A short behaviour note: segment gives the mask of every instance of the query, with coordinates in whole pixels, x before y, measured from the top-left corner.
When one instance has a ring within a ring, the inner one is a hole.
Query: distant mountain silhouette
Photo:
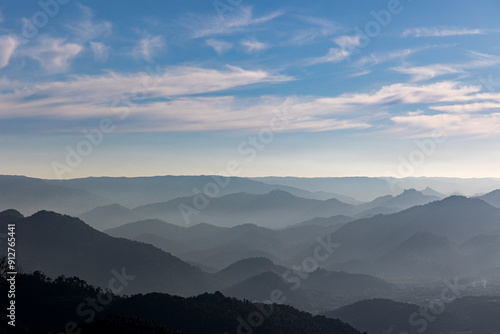
[[[325,191],[337,193],[344,195],[350,196],[362,201],[369,201],[384,194],[388,194],[391,190],[390,184],[385,180],[381,178],[357,177],[325,177],[311,178],[289,177],[263,177],[259,178],[252,178],[255,180],[265,182],[271,184],[291,186],[314,192],[317,191]],[[395,185],[396,192],[402,189],[398,185]]]
[[[213,225],[229,227],[249,223],[271,228],[279,228],[302,222],[315,217],[329,217],[341,214],[349,215],[356,211],[352,205],[332,199],[326,201],[301,198],[280,190],[274,190],[266,194],[258,195],[246,193],[237,193],[211,199],[205,208],[194,214],[189,214],[189,221],[186,221],[180,209],[181,205],[190,207],[194,209],[193,197],[180,198],[167,202],[147,205],[138,207],[131,211],[142,218],[156,218],[180,225],[185,225],[189,223],[196,223],[205,222]]]
[[[207,184],[214,184],[219,188],[220,196],[241,192],[245,192],[253,194],[265,194],[273,190],[279,189],[304,198],[323,200],[339,197],[356,202],[353,198],[328,192],[311,192],[300,188],[283,185],[273,185],[246,178],[202,175],[198,176],[169,176],[139,177],[95,177],[55,181],[47,180],[51,184],[56,184],[61,186],[81,189],[106,198],[127,207],[135,207],[147,204],[163,202],[182,197],[194,196],[193,188],[202,192]]]
[[[123,223],[131,220],[135,221],[140,220],[140,217],[136,216],[130,209],[125,207],[118,204],[110,204],[110,205],[98,207],[91,210],[80,215],[79,218],[81,219],[94,228],[102,231],[110,228],[117,227],[123,225]]]
[[[442,199],[446,197],[444,194],[440,193],[429,187],[427,187],[419,192],[427,196],[434,196],[439,198]]]
[[[422,332],[422,316],[419,315],[420,307],[412,304],[397,302],[385,299],[370,299],[357,302],[353,304],[331,311],[324,313],[328,317],[340,319],[344,321],[348,321],[359,329],[368,333],[392,334],[403,333],[418,333],[418,329]],[[448,329],[446,333],[450,333],[450,329],[457,330],[465,330],[463,322],[458,318],[448,313],[448,305],[445,312],[436,317],[433,316],[434,322],[426,321],[428,327],[425,332],[434,333],[443,333],[436,329]],[[416,314],[414,322],[420,321],[413,326],[409,322],[410,316]]]
[[[500,189],[498,189],[491,192],[481,196],[478,198],[488,203],[493,206],[500,208]]]
[[[464,267],[463,271],[471,273],[494,271],[500,269],[500,235],[490,235],[480,234],[468,240],[459,246],[457,255],[460,259],[460,264]],[[497,274],[498,278],[500,278],[500,274]]]
[[[355,274],[344,272],[333,272],[322,269],[318,269],[311,273],[310,273],[308,278],[304,280],[302,284],[304,288],[326,292],[334,296],[351,295],[367,295],[369,293],[375,294],[373,290],[387,290],[392,289],[393,285],[381,279],[372,276],[360,274]]]
[[[304,289],[292,291],[287,283],[283,281],[280,275],[272,272],[263,272],[222,290],[223,294],[243,300],[248,300],[256,302],[264,302],[269,301],[273,292],[277,290],[282,291],[286,299],[285,303],[303,310],[309,310],[313,299]]]
[[[182,259],[199,263],[222,269],[237,261],[253,257],[264,257],[276,262],[285,257],[287,253],[294,249],[294,243],[279,237],[277,231],[272,230],[251,224],[246,224],[226,229],[216,235],[211,237],[198,239],[189,246],[191,250],[179,255]]]
[[[219,279],[229,283],[230,285],[238,283],[242,281],[250,278],[254,276],[259,275],[265,272],[271,272],[279,276],[281,276],[287,269],[287,268],[275,265],[272,261],[266,258],[262,257],[257,257],[255,258],[250,258],[238,261],[232,264],[227,267],[216,273],[216,275]]]
[[[121,237],[130,239],[134,239],[143,234],[153,234],[166,239],[181,242],[190,242],[194,240],[215,236],[226,230],[226,228],[205,224],[199,224],[192,226],[181,226],[167,223],[167,222],[157,219],[150,219],[132,222],[112,229],[104,230],[108,234],[117,237]]]
[[[414,189],[406,189],[402,194],[395,196],[389,195],[380,197],[370,202],[363,204],[359,205],[357,208],[364,211],[372,209],[379,207],[382,208],[403,210],[417,205],[421,205],[429,203],[433,201],[440,200],[441,197],[430,195],[426,195]]]
[[[146,220],[128,224],[106,231],[110,236],[123,237],[133,240],[138,240],[150,243],[163,250],[171,252],[185,260],[221,269],[239,260],[254,257],[265,257],[276,259],[275,254],[281,254],[285,252],[283,244],[275,231],[254,225],[248,224],[229,228],[219,227],[207,224],[198,224],[193,226],[185,227],[170,224],[160,220]]]
[[[310,224],[298,225],[279,230],[273,230],[251,224],[246,224],[229,228],[215,226],[207,224],[199,224],[187,227],[179,226],[155,219],[135,222],[104,231],[110,235],[149,243],[165,251],[170,252],[184,260],[202,264],[221,269],[237,261],[253,257],[266,257],[278,263],[300,252],[318,237],[328,233],[332,233],[342,226],[342,222],[350,220],[344,216],[327,218],[323,221],[319,218],[312,220]],[[321,221],[320,225],[313,224],[314,221]],[[323,223],[328,226],[321,226]]]
[[[67,214],[76,215],[83,213],[91,209],[104,204],[109,204],[110,200],[104,197],[96,195],[88,191],[64,186],[56,181],[50,182],[46,180],[32,178],[21,176],[10,176],[0,175],[0,210],[4,210],[12,208],[16,208],[26,215],[30,215],[41,210],[51,210]]]
[[[215,279],[181,260],[150,245],[124,239],[114,238],[91,228],[79,219],[46,211],[40,211],[32,216],[16,221],[16,233],[20,236],[17,240],[17,260],[25,271],[41,270],[52,276],[62,275],[82,277],[92,283],[106,288],[116,272],[121,273],[123,269],[127,275],[136,277],[127,285],[127,293],[160,291],[183,295],[191,295],[206,291],[212,291],[217,285]]]
[[[470,199],[463,197],[453,196],[443,200],[405,210],[401,212],[389,215],[378,215],[368,219],[362,219],[348,223],[331,235],[331,242],[342,244],[330,257],[326,265],[335,270],[346,267],[342,264],[359,262],[361,267],[358,271],[351,266],[351,271],[373,273],[373,271],[365,271],[366,263],[374,265],[376,261],[419,232],[427,232],[448,239],[451,243],[459,244],[479,234],[491,235],[500,234],[500,210],[478,199]],[[312,253],[316,244],[294,257],[296,262]],[[440,240],[434,243],[439,244]]]
[[[378,206],[376,207],[371,208],[361,211],[361,212],[354,215],[354,220],[358,219],[369,218],[374,217],[372,216],[383,214],[383,215],[387,215],[395,213],[402,211],[402,209],[394,207],[389,208],[385,207]]]
[[[367,275],[351,274],[343,272],[330,272],[319,269],[300,279],[298,274],[289,272],[281,275],[271,268],[272,271],[262,272],[222,290],[224,294],[241,299],[265,302],[276,289],[284,292],[286,297],[285,303],[299,309],[311,312],[317,312],[338,306],[348,300],[354,301],[363,299],[369,296],[384,296],[392,285],[379,279]]]
[[[300,226],[323,226],[325,227],[334,225],[336,226],[340,226],[354,220],[354,218],[348,216],[342,215],[335,215],[337,216],[327,217],[318,217],[296,224],[289,227],[290,228]]]
[[[375,263],[375,274],[387,277],[405,277],[409,279],[414,279],[418,278],[422,279],[447,277],[451,277],[459,273],[456,267],[458,259],[456,257],[457,249],[447,238],[428,232],[417,232],[411,237],[380,258]]]
[[[368,333],[428,333],[496,333],[500,327],[500,298],[488,296],[470,297],[458,298],[451,302],[446,304],[443,311],[436,315],[427,308],[429,317],[426,319],[421,307],[416,305],[383,299],[374,299],[362,301],[325,313],[326,316],[348,322],[357,328]]]

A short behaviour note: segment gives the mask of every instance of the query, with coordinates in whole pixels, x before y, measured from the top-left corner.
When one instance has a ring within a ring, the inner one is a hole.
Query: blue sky
[[[50,178],[70,178],[107,175],[114,176],[201,174],[223,174],[243,176],[289,175],[300,176],[415,176],[500,177],[500,3],[496,1],[314,1],[256,1],[244,0],[188,1],[102,1],[44,0],[0,2],[0,173]]]

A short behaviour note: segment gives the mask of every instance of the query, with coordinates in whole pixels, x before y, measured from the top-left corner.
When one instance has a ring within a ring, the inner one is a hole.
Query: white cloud
[[[350,56],[350,54],[347,50],[343,49],[335,48],[330,48],[328,54],[322,57],[314,58],[316,59],[311,60],[311,64],[325,63],[332,62],[340,62],[346,59]]]
[[[15,50],[19,44],[18,40],[12,37],[8,36],[0,36],[0,68],[2,68],[8,65],[10,60],[10,59],[14,53]]]
[[[397,50],[386,52],[373,53],[368,56],[363,57],[354,63],[354,67],[372,66],[397,59],[405,58],[414,53],[421,51],[426,48],[416,48],[414,49],[407,49]]]
[[[94,54],[95,59],[100,61],[104,61],[108,59],[110,47],[105,45],[104,43],[98,42],[90,42],[91,48]]]
[[[149,115],[153,121],[146,122],[142,125],[149,131],[205,131],[228,130],[254,131],[269,127],[272,119],[279,119],[275,113],[283,112],[289,118],[289,122],[284,131],[326,131],[348,129],[363,129],[371,126],[361,121],[335,118],[321,118],[311,115],[299,116],[286,110],[290,107],[287,102],[280,99],[265,96],[248,101],[244,101],[231,97],[182,98],[148,107]]]
[[[351,49],[356,47],[360,45],[361,43],[360,38],[362,38],[358,35],[351,36],[347,35],[343,35],[334,39],[333,41],[343,49]]]
[[[480,114],[475,115],[465,114],[461,115],[453,114],[421,115],[409,115],[392,117],[391,120],[398,126],[397,130],[403,133],[424,136],[426,137],[438,132],[446,136],[460,136],[467,135],[490,136],[498,136],[500,133],[500,113],[492,113],[484,115]]]
[[[473,100],[475,96],[471,94],[479,92],[480,87],[462,85],[457,82],[446,81],[427,85],[418,85],[405,83],[401,83],[384,86],[375,92],[367,93],[356,93],[342,94],[336,97],[320,98],[309,101],[295,104],[296,111],[299,115],[308,110],[313,110],[317,113],[327,114],[334,113],[350,113],[354,112],[361,113],[372,110],[381,106],[397,104],[431,104],[446,101],[464,102]]]
[[[78,3],[77,5],[82,13],[82,19],[78,21],[75,21],[70,24],[66,25],[66,29],[68,29],[75,37],[79,39],[83,42],[90,41],[102,36],[109,36],[112,31],[112,24],[108,21],[98,21],[94,20],[94,16],[91,9],[85,6]]]
[[[453,68],[453,67],[441,64],[436,64],[432,65],[420,66],[410,67],[406,67],[402,66],[390,68],[393,70],[400,73],[407,74],[412,76],[412,81],[419,81],[428,80],[438,76],[446,74],[461,73],[462,71],[461,69]]]
[[[158,36],[148,36],[143,38],[139,41],[137,46],[133,49],[132,54],[136,57],[142,58],[148,61],[152,60],[156,53],[164,48],[165,44],[164,40],[162,36],[156,35]]]
[[[24,53],[28,56],[39,61],[42,66],[49,71],[60,72],[68,69],[70,61],[78,55],[83,49],[81,45],[73,43],[65,43],[65,39],[59,39],[48,37],[42,37],[38,45],[25,50]]]
[[[269,47],[269,45],[255,40],[244,40],[240,42],[246,49],[248,52],[252,52],[259,51],[263,50]]]
[[[224,70],[189,67],[178,67],[168,68],[153,78],[146,73],[128,74],[110,73],[98,76],[75,76],[70,81],[17,85],[17,89],[0,93],[0,118],[37,116],[54,117],[61,119],[100,117],[116,117],[116,112],[133,115],[134,122],[125,122],[119,131],[129,132],[140,131],[166,131],[257,130],[267,126],[278,110],[286,110],[294,119],[286,131],[328,131],[346,129],[366,129],[374,126],[373,122],[390,119],[403,134],[414,132],[424,133],[453,120],[459,114],[437,115],[425,115],[422,111],[393,117],[386,111],[386,107],[419,104],[426,104],[431,107],[447,102],[451,105],[474,101],[470,108],[485,108],[474,104],[500,98],[500,94],[490,93],[480,93],[481,87],[464,85],[458,82],[446,81],[424,85],[401,83],[385,86],[373,92],[343,94],[333,97],[280,97],[266,96],[251,98],[239,98],[232,96],[200,97],[195,94],[219,92],[236,87],[258,83],[277,83],[293,79],[262,71],[248,70],[229,66]],[[478,127],[488,121],[497,121],[493,116],[483,115],[474,116],[466,115]],[[109,108],[112,102],[123,96],[132,96],[113,108]],[[9,87],[9,83],[0,82],[1,86]],[[469,127],[468,132],[480,132]]]
[[[257,26],[268,22],[282,15],[284,12],[274,12],[270,14],[258,17],[253,17],[252,8],[250,7],[240,7],[241,9],[234,14],[236,15],[229,16],[222,19],[217,15],[206,17],[194,16],[186,17],[180,22],[191,31],[193,38],[207,37],[207,36],[219,34],[229,34],[246,29],[253,26]]]
[[[24,88],[8,93],[0,94],[0,117],[44,115],[62,118],[80,118],[109,115],[112,111],[109,107],[113,101],[124,96],[130,96],[133,103],[139,105],[141,100],[148,97],[171,97],[220,91],[240,86],[258,83],[274,83],[291,80],[290,77],[276,75],[263,71],[253,71],[230,66],[223,70],[219,70],[191,67],[180,67],[168,68],[155,76],[146,73],[126,74],[109,73],[105,75],[95,76],[76,76],[67,81],[32,84],[25,83]],[[138,106],[137,112],[148,112]]]
[[[213,48],[218,54],[222,54],[230,50],[233,46],[232,44],[221,40],[211,39],[209,39],[205,41],[207,45]]]
[[[333,62],[340,62],[350,57],[356,47],[360,45],[360,36],[354,35],[355,36],[344,35],[338,37],[333,40],[340,48],[330,48],[328,54],[324,56],[312,59],[309,63],[312,64],[324,63]]]
[[[455,105],[435,106],[430,106],[430,109],[447,112],[452,113],[464,113],[477,112],[488,111],[496,109],[500,109],[500,102],[476,102],[478,103],[460,104]]]
[[[500,57],[495,55],[486,54],[472,51],[469,51],[468,54],[470,55],[472,59],[470,62],[464,64],[458,65],[464,68],[478,68],[494,66],[500,64]]]
[[[471,56],[472,60],[464,63],[452,64],[435,64],[420,66],[400,66],[391,68],[391,69],[400,73],[407,74],[412,76],[412,81],[421,81],[430,79],[444,74],[465,73],[467,69],[470,69],[495,66],[495,65],[500,64],[500,57],[492,55],[475,52],[471,51],[467,53]]]
[[[401,35],[403,37],[442,37],[453,36],[472,35],[485,34],[484,30],[480,29],[457,28],[455,27],[423,27],[421,28],[414,28],[405,30]]]
[[[330,21],[314,17],[298,15],[296,17],[312,25],[309,27],[304,29],[294,30],[293,29],[292,36],[288,41],[283,44],[287,45],[298,45],[298,46],[310,43],[321,37],[331,36],[343,29],[335,23]]]

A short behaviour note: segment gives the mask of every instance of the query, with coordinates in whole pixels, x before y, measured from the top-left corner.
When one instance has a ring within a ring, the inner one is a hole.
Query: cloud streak
[[[253,12],[251,7],[240,7],[236,14],[226,17],[223,21],[218,15],[206,16],[191,15],[183,19],[181,23],[191,31],[191,38],[200,38],[214,35],[229,34],[236,32],[242,31],[246,29],[264,24],[277,18],[283,15],[283,11],[278,11],[258,17],[254,17]]]
[[[258,83],[275,83],[292,80],[292,78],[273,74],[259,70],[246,70],[232,66],[227,66],[224,70],[220,70],[192,67],[180,67],[168,68],[154,77],[147,73],[121,74],[110,72],[106,75],[94,76],[74,76],[73,80],[33,84],[26,84],[23,89],[18,89],[13,92],[5,91],[0,96],[0,102],[4,107],[0,112],[0,118],[39,116],[53,116],[65,118],[84,118],[110,114],[110,106],[113,101],[124,96],[135,104],[140,104],[144,100],[150,98],[167,98],[221,91],[226,89]]]
[[[405,30],[401,35],[401,37],[445,37],[454,36],[475,35],[484,34],[485,32],[484,30],[480,29],[458,28],[454,27],[423,27],[419,28],[414,28]]]
[[[242,40],[241,42],[242,46],[246,48],[247,52],[254,52],[263,50],[268,48],[270,46],[267,44],[263,43],[256,40]]]
[[[15,38],[8,36],[0,36],[0,68],[6,67],[9,63],[10,59],[13,55],[15,51],[19,44],[19,42]]]
[[[400,73],[409,75],[413,78],[411,80],[415,82],[420,81],[428,80],[441,75],[449,74],[462,73],[462,70],[445,65],[441,64],[436,64],[432,65],[420,66],[411,67],[407,67],[401,66],[390,68],[393,70]]]

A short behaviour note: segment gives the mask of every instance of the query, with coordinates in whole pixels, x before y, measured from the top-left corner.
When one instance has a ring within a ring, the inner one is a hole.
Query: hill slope
[[[127,282],[127,293],[159,291],[182,295],[190,295],[206,291],[213,291],[214,285],[213,278],[177,258],[150,245],[124,239],[114,238],[91,228],[79,219],[46,211],[40,211],[32,216],[16,221],[16,233],[20,236],[17,241],[17,259],[25,271],[41,270],[52,276],[64,275],[81,277],[93,284],[103,287],[108,287],[112,279],[120,273],[124,276],[135,276]]]
[[[18,276],[24,287],[19,289],[16,299],[19,305],[17,319],[17,329],[38,329],[45,333],[49,331],[56,332],[65,332],[68,323],[80,324],[74,332],[81,328],[84,333],[105,333],[104,329],[114,324],[123,329],[122,333],[143,333],[166,334],[171,332],[216,334],[225,333],[287,334],[294,333],[313,334],[317,333],[332,334],[361,334],[349,325],[337,320],[311,315],[283,305],[260,305],[225,297],[220,293],[200,295],[196,297],[184,298],[157,293],[124,297],[108,294],[104,295],[102,290],[95,289],[77,278],[59,278],[52,280],[41,274]],[[7,287],[0,286],[0,300],[4,305],[7,301]],[[0,318],[5,321],[6,309],[2,308],[0,312]],[[7,329],[6,321],[1,322],[0,330]],[[111,328],[110,333],[117,333],[116,328]],[[93,300],[93,304],[84,302]]]

